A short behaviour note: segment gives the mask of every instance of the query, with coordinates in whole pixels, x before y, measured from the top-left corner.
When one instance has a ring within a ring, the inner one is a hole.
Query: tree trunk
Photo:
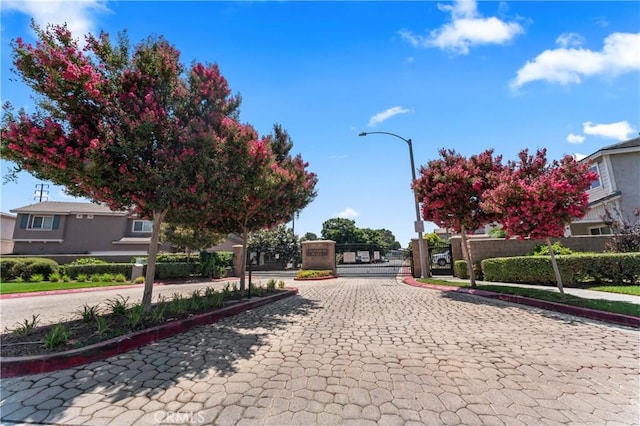
[[[552,247],[551,241],[549,237],[547,237],[546,241],[548,245],[549,253],[550,253],[552,265],[557,283],[558,288],[562,296],[563,294],[564,297],[564,291],[561,277],[555,256],[555,254]]]
[[[187,262],[185,263],[189,263],[190,261],[190,257],[191,251],[189,247],[185,247],[185,251],[187,256]]]
[[[246,226],[243,229],[243,245],[241,257],[241,261],[240,284],[240,290],[244,290],[245,286],[245,279],[247,262],[248,240],[248,230]]]
[[[151,239],[148,252],[148,257],[144,290],[142,301],[143,311],[146,313],[150,312],[151,306],[153,286],[155,274],[156,258],[158,250],[158,245],[160,234],[160,228],[168,210],[166,209],[161,212],[153,212],[153,225]]]
[[[465,227],[461,225],[461,239],[462,237],[461,245],[466,257],[467,261],[467,266],[469,274],[471,286],[476,288],[475,273],[474,268],[473,261],[467,239]]]

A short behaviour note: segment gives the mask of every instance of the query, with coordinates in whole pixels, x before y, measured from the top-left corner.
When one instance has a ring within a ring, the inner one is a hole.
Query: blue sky
[[[398,2],[289,2],[53,1],[25,2],[3,1],[1,15],[1,102],[10,101],[17,107],[34,108],[28,89],[11,74],[10,40],[19,36],[33,41],[29,23],[32,18],[41,24],[66,22],[75,35],[104,30],[114,35],[125,28],[133,44],[150,35],[162,35],[182,52],[182,62],[216,62],[234,92],[242,94],[241,121],[252,123],[261,134],[270,132],[274,123],[280,123],[292,135],[295,153],[300,153],[319,178],[317,198],[299,216],[295,224],[296,233],[314,232],[319,235],[324,221],[338,216],[353,219],[359,228],[390,229],[404,247],[414,235],[415,211],[410,187],[411,173],[407,143],[388,135],[357,136],[361,132],[387,131],[412,139],[416,168],[437,157],[440,148],[450,148],[469,156],[491,147],[506,159],[513,159],[521,149],[547,148],[550,160],[569,154],[587,155],[601,148],[637,136],[640,129],[640,11],[639,2],[524,2],[446,2],[424,1]],[[23,173],[16,183],[2,184],[1,210],[5,212],[33,203],[35,186],[39,181]],[[69,201],[59,187],[49,186],[50,200]]]

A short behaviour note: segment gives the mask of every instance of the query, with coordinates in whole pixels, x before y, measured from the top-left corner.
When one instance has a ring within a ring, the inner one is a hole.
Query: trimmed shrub
[[[640,253],[631,253],[601,254],[583,254],[563,255],[555,256],[564,286],[576,286],[579,282],[591,281],[625,285],[637,283],[640,277]],[[516,257],[486,259],[481,262],[486,281],[522,283],[540,285],[557,285],[551,262],[550,256],[520,256]]]
[[[59,269],[58,263],[50,259],[42,258],[16,258],[17,262],[14,263],[7,275],[7,279],[3,273],[3,280],[10,279],[9,276],[13,278],[21,277],[27,281],[33,274],[39,274],[43,276],[46,281],[52,273],[57,273]]]
[[[65,269],[66,274],[74,279],[80,275],[90,276],[94,275],[113,274],[111,275],[122,274],[128,277],[131,273],[132,265],[128,263],[106,263],[104,264],[94,264],[72,265],[67,265]]]
[[[155,279],[165,279],[186,278],[190,277],[195,267],[193,263],[157,263],[155,271]]]
[[[457,260],[454,262],[454,266],[456,277],[462,279],[470,279],[468,271],[467,262],[464,260]],[[474,267],[475,276],[477,280],[482,280],[484,276],[483,271],[481,266],[481,262],[475,262]]]
[[[0,258],[0,279],[5,282],[15,279],[17,276],[14,274],[13,269],[14,266],[21,261],[21,259],[15,258],[6,258],[2,257],[4,258]]]

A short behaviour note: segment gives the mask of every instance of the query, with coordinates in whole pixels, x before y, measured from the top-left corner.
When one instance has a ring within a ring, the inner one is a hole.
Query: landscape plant
[[[69,338],[69,332],[66,327],[60,324],[56,324],[51,330],[49,334],[45,337],[44,342],[44,347],[48,349],[53,349],[59,346],[66,344]]]
[[[477,155],[467,158],[452,150],[441,149],[439,153],[441,158],[429,161],[426,166],[420,167],[420,176],[413,182],[412,187],[416,194],[417,200],[422,203],[422,219],[433,222],[443,228],[447,227],[459,230],[462,240],[462,248],[465,254],[471,285],[475,286],[476,275],[472,266],[474,262],[467,241],[467,232],[476,230],[487,224],[494,222],[499,218],[500,212],[490,211],[483,207],[485,194],[497,184],[499,175],[503,168],[500,156],[493,156],[493,150],[487,150]]]
[[[31,320],[25,319],[22,323],[18,323],[16,327],[12,332],[20,336],[26,336],[32,333],[37,326],[39,322],[39,315],[33,314]]]
[[[573,220],[582,218],[589,211],[587,190],[598,175],[589,170],[589,164],[576,161],[572,156],[565,156],[559,161],[547,162],[546,149],[537,150],[536,155],[530,155],[526,149],[519,152],[519,161],[511,161],[500,172],[497,185],[487,190],[482,204],[482,208],[497,215],[507,237],[516,237],[520,239],[537,239],[546,240],[559,292],[564,295],[562,281],[550,238],[564,236],[566,226]]]
[[[628,252],[640,252],[640,207],[636,208],[632,213],[633,217],[630,219],[619,209],[615,206],[605,206],[605,213],[602,218],[607,226],[611,229],[612,235],[606,245],[606,251],[623,253]]]

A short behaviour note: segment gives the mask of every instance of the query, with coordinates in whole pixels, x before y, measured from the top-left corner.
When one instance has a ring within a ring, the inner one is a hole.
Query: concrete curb
[[[245,300],[212,312],[202,314],[121,336],[85,347],[59,353],[35,356],[21,357],[8,357],[0,358],[0,376],[4,378],[43,373],[73,367],[107,358],[189,330],[202,325],[213,323],[223,318],[235,315],[245,311],[296,295],[298,292],[298,288],[290,288],[277,294],[261,298]]]
[[[592,319],[616,324],[636,328],[640,328],[640,317],[633,316],[585,308],[529,298],[521,296],[492,292],[478,289],[472,289],[454,286],[445,286],[424,284],[411,277],[404,277],[403,282],[411,286],[432,289],[442,291],[463,293],[525,305]]]

